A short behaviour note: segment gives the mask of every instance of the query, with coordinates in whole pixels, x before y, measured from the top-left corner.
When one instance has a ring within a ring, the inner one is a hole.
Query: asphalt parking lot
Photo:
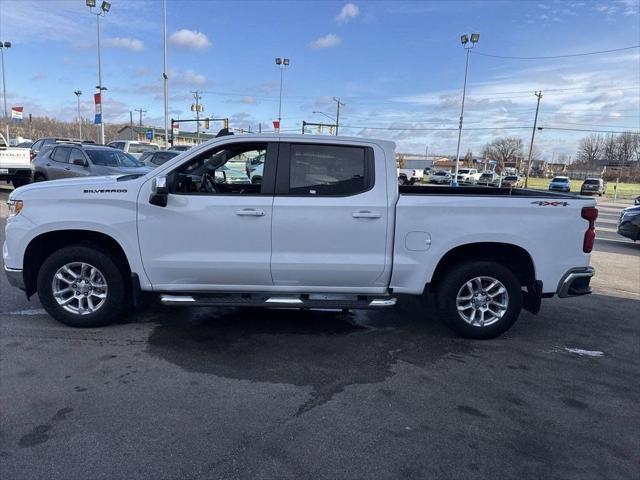
[[[156,309],[136,315],[128,322],[97,330],[75,330],[59,324],[45,314],[35,297],[29,302],[0,275],[0,477],[4,479],[79,479],[316,478],[329,479],[474,478],[640,479],[640,383],[640,246],[615,234],[615,224],[623,205],[602,201],[593,263],[598,270],[594,294],[583,298],[546,300],[539,316],[523,313],[518,323],[504,336],[487,342],[458,339],[417,299],[404,298],[396,310],[349,314],[248,309]],[[0,188],[0,202],[5,203],[9,190]],[[3,204],[0,238],[3,242],[5,210]]]

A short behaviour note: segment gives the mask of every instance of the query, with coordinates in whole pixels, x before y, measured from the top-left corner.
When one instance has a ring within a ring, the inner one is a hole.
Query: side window
[[[212,194],[216,195],[225,194],[235,195],[258,194],[264,193],[262,186],[262,173],[264,162],[261,164],[260,175],[254,174],[252,177],[247,164],[257,157],[266,158],[267,143],[251,142],[245,143],[233,143],[211,149],[179,167],[172,175],[172,192],[178,194]]]
[[[69,156],[68,163],[69,163],[73,164],[75,160],[81,160],[84,164],[85,160],[84,154],[80,150],[76,148],[72,148],[70,153]]]
[[[155,165],[161,165],[163,164],[175,156],[175,155],[172,154],[167,152],[159,152],[154,154],[154,153],[149,152],[150,155],[152,155],[151,162]]]
[[[43,142],[42,140],[38,140],[32,145],[31,149],[35,151],[39,151],[41,148],[43,144]]]
[[[289,194],[306,196],[323,195],[332,196],[330,195],[343,196],[354,195],[368,190],[372,183],[371,178],[373,171],[372,156],[367,155],[367,149],[363,147],[352,147],[320,145],[291,144],[290,149],[289,182]]]
[[[69,148],[61,147],[56,147],[51,155],[51,159],[57,162],[66,163],[67,163],[67,159],[69,155]]]

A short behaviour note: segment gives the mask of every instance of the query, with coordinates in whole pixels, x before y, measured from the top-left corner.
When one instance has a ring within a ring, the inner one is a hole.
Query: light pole
[[[6,140],[9,141],[9,116],[7,112],[7,82],[4,75],[4,52],[7,48],[11,48],[11,42],[4,42],[0,41],[0,57],[2,60],[2,97],[4,100],[4,116],[6,132],[7,136]]]
[[[100,116],[99,143],[104,144],[104,124],[103,117],[104,113],[103,108],[103,103],[102,92],[107,89],[102,85],[102,63],[101,58],[100,35],[100,16],[104,16],[111,9],[111,4],[106,1],[102,1],[99,11],[95,12],[93,10],[96,6],[96,0],[86,0],[86,5],[89,9],[90,13],[96,16],[97,22],[97,39],[98,61],[98,83],[97,88],[100,95],[101,114]]]
[[[282,96],[283,88],[283,72],[286,67],[290,65],[290,59],[277,57],[275,60],[276,65],[280,68],[280,87],[279,104],[278,121],[279,129],[283,128],[282,127],[281,122]]]
[[[163,0],[163,85],[164,107],[164,120],[165,142],[165,149],[169,149],[168,123],[169,119],[168,114],[168,84],[167,61],[167,25],[166,4],[166,0]]]
[[[463,92],[461,110],[459,125],[459,132],[457,144],[456,159],[455,174],[452,180],[452,186],[458,186],[457,178],[459,169],[460,151],[461,138],[463,123],[464,108],[466,92],[467,76],[470,50],[475,46],[479,39],[479,33],[473,33],[470,37],[471,45],[467,46],[469,42],[469,38],[465,33],[461,37],[461,42],[466,52],[465,72],[464,77]]]
[[[333,97],[333,101],[337,102],[337,106],[336,121],[335,120],[336,126],[336,137],[338,134],[339,125],[340,111],[340,106],[346,106],[346,104],[342,103],[339,98]]]
[[[3,93],[4,109],[4,118],[7,119],[8,117],[7,103],[6,88],[5,71],[4,60],[4,50],[11,47],[11,42],[4,42],[0,41],[0,53],[2,72]]]
[[[78,116],[79,134],[79,138],[81,142],[82,140],[82,119],[80,111],[80,96],[82,95],[82,91],[78,90],[74,91],[74,93],[77,97],[77,110]]]
[[[336,131],[335,135],[337,135],[337,124],[336,119],[335,119],[329,115],[321,111],[314,111],[311,113],[316,114],[320,114],[327,118],[332,122],[335,127],[336,125]]]

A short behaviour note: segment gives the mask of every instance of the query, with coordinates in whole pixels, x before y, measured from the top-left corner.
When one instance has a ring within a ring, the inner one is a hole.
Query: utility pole
[[[199,123],[200,114],[203,110],[203,107],[200,101],[202,98],[199,91],[197,90],[190,92],[194,95],[195,103],[191,105],[191,110],[195,112],[196,116],[197,134],[197,143],[200,144],[200,121]]]
[[[336,124],[335,135],[337,136],[338,134],[339,124],[340,106],[346,106],[346,104],[342,103],[339,98],[333,97],[333,99],[337,104]]]
[[[6,84],[5,70],[4,59],[4,50],[11,47],[11,42],[4,42],[0,41],[0,52],[2,75],[3,96],[4,106],[4,115],[6,131],[6,141],[9,142],[9,125],[7,105]]]
[[[134,140],[134,130],[133,117],[133,113],[134,112],[130,111],[130,140]]]
[[[527,168],[525,176],[525,188],[529,187],[528,186],[528,181],[530,169],[531,168],[532,152],[534,141],[537,124],[537,120],[538,116],[540,101],[542,97],[542,91],[538,91],[533,94],[537,97],[537,103],[532,134],[528,156]]]
[[[146,111],[141,108],[137,109],[133,109],[137,112],[139,112],[139,127],[142,128],[143,124],[142,122],[143,114],[144,113],[148,112]]]

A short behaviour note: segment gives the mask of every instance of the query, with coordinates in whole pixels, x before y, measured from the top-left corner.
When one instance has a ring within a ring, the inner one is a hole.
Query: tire
[[[83,328],[90,328],[104,326],[114,322],[126,311],[127,305],[130,301],[125,287],[128,283],[114,256],[104,251],[80,245],[73,245],[56,250],[43,263],[38,273],[37,282],[38,293],[42,306],[53,318],[68,326]],[[66,270],[61,272],[63,267],[71,265],[70,270],[77,275],[83,270],[83,264],[97,269],[98,275],[92,275],[92,284],[87,284],[86,279],[92,271],[86,268],[85,282],[71,283],[74,277]],[[66,307],[61,305],[54,295],[54,288],[60,290],[64,287],[72,292],[58,295],[62,302],[71,298]],[[63,279],[56,277],[57,273],[62,273]],[[96,309],[88,314],[89,306]],[[74,284],[76,289],[79,295],[74,295]],[[98,296],[105,294],[104,300]],[[77,312],[68,311],[75,308]],[[87,291],[92,287],[94,291]],[[85,313],[78,313],[83,309]]]
[[[36,173],[34,177],[34,182],[39,182],[46,181],[47,179],[44,175],[40,173]]]
[[[30,183],[30,180],[28,179],[21,178],[19,179],[13,179],[12,182],[14,189],[16,189],[22,186],[26,185]]]
[[[438,287],[438,305],[442,319],[459,335],[466,338],[479,339],[489,339],[500,335],[509,329],[517,320],[522,308],[522,292],[520,283],[512,271],[500,264],[488,261],[475,261],[458,264],[446,272],[443,280]],[[464,307],[468,303],[471,307],[461,312],[458,311],[458,296],[465,297],[471,292],[468,285],[472,284],[475,290],[479,290],[477,279],[482,277],[486,280],[481,280],[482,290],[493,295],[496,302],[507,306],[503,309],[492,303],[492,298],[481,295],[476,298],[471,297],[467,300],[460,300],[460,305]],[[480,316],[488,318],[487,325],[480,326]],[[483,302],[475,305],[480,308],[474,312],[474,302]],[[491,287],[492,282],[498,280],[498,286]],[[494,311],[486,309],[487,305],[500,315],[493,315]],[[506,295],[498,292],[504,287]],[[462,317],[466,315],[467,319]]]

